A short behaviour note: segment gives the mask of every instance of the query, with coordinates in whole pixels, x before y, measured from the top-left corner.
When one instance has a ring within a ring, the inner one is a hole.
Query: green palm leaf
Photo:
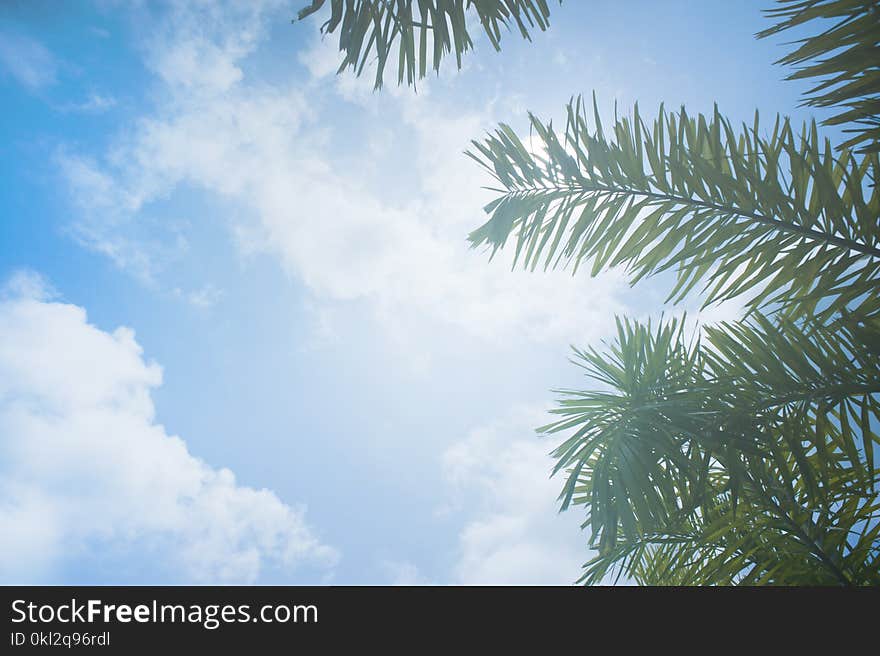
[[[779,0],[776,7],[765,12],[771,18],[780,21],[775,25],[757,34],[762,38],[811,23],[830,25],[819,34],[800,40],[798,48],[780,59],[778,63],[799,67],[788,79],[817,79],[817,84],[807,93],[806,104],[816,107],[834,107],[839,112],[824,122],[829,125],[851,124],[845,131],[854,135],[842,144],[841,148],[860,146],[864,152],[880,151],[880,38],[880,4],[874,0]]]
[[[590,264],[592,275],[606,267],[625,266],[634,282],[661,271],[674,270],[678,279],[669,299],[678,301],[701,283],[706,305],[752,292],[751,308],[781,303],[797,314],[817,312],[827,317],[876,289],[880,265],[880,188],[869,189],[868,180],[877,179],[878,153],[858,155],[847,149],[835,155],[828,141],[819,139],[814,123],[795,133],[787,119],[777,118],[770,133],[764,137],[756,115],[754,124],[737,129],[716,110],[712,116],[689,116],[685,110],[669,114],[661,107],[656,119],[647,126],[636,108],[631,116],[618,119],[608,133],[603,129],[594,103],[590,114],[579,98],[568,105],[565,132],[559,136],[552,125],[531,115],[532,147],[527,148],[520,137],[504,124],[468,153],[497,179],[499,197],[484,208],[491,218],[469,236],[473,246],[487,245],[493,253],[511,240],[515,243],[515,261],[528,268]]]
[[[704,340],[687,344],[680,321],[671,321],[656,327],[619,320],[617,339],[604,354],[594,350],[575,352],[577,362],[607,391],[565,391],[556,413],[561,419],[539,430],[548,433],[572,432],[555,450],[556,471],[566,473],[561,504],[583,504],[597,555],[586,567],[583,581],[596,584],[616,571],[643,583],[688,584],[769,583],[796,584],[877,583],[878,472],[873,447],[880,439],[880,369],[874,348],[860,341],[867,331],[878,337],[876,323],[848,320],[829,326],[815,322],[773,321],[758,314],[749,321],[707,328]]]
[[[463,54],[473,47],[468,15],[474,16],[495,50],[500,50],[503,31],[515,28],[523,38],[530,40],[530,33],[535,30],[545,31],[549,24],[549,4],[547,0],[330,0],[331,17],[321,26],[324,34],[339,33],[339,49],[344,57],[338,71],[350,68],[359,76],[369,61],[376,64],[375,87],[382,87],[386,64],[397,62],[398,82],[413,85],[417,79],[425,77],[429,65],[437,72],[445,56],[453,54],[460,69]],[[314,0],[310,5],[298,12],[299,21],[318,11],[326,4],[326,0]]]

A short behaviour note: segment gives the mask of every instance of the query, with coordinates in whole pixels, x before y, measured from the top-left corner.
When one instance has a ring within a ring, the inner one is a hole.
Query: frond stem
[[[773,227],[783,232],[798,234],[814,241],[827,243],[860,253],[869,257],[880,259],[880,249],[857,241],[809,228],[792,224],[779,219],[745,211],[731,206],[724,206],[679,195],[658,193],[644,190],[630,189],[603,185],[581,186],[571,184],[552,187],[522,187],[506,193],[507,197],[528,194],[536,194],[555,191],[586,195],[593,194],[626,195],[644,197],[660,202],[666,202],[719,212],[730,215],[739,216]]]

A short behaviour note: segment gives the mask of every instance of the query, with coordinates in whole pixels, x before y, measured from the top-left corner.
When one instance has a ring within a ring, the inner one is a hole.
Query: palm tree
[[[608,267],[624,267],[633,282],[666,271],[675,277],[666,302],[677,303],[699,290],[705,306],[741,296],[748,302],[742,320],[703,328],[690,338],[682,320],[641,323],[619,318],[616,339],[601,349],[575,350],[573,360],[595,384],[591,390],[562,390],[556,420],[538,431],[561,436],[554,472],[565,476],[560,507],[582,506],[595,555],[585,566],[581,581],[592,584],[623,576],[642,584],[880,584],[880,504],[874,444],[880,440],[880,188],[877,184],[880,161],[880,4],[870,0],[781,0],[767,14],[778,22],[759,37],[806,25],[829,25],[822,33],[805,39],[781,63],[800,66],[790,77],[817,80],[805,103],[839,110],[825,124],[846,125],[849,139],[834,147],[813,122],[795,129],[787,118],[776,117],[767,131],[756,116],[752,125],[735,126],[716,109],[710,116],[660,110],[647,122],[636,107],[605,130],[596,107],[575,98],[568,104],[564,131],[532,115],[529,146],[506,124],[474,145],[469,155],[496,178],[498,197],[485,208],[490,219],[470,235],[471,245],[495,252],[509,245],[523,267],[587,266],[592,276]],[[343,64],[359,73],[373,52],[378,63],[377,86],[394,43],[398,44],[398,81],[412,83],[453,51],[459,64],[470,43],[464,14],[474,11],[494,47],[500,48],[500,26],[516,26],[527,39],[530,28],[547,29],[548,3],[510,0],[334,1],[326,32],[339,30]]]

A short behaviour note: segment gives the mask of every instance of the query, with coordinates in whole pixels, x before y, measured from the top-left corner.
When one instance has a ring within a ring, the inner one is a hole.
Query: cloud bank
[[[39,42],[25,35],[7,29],[0,31],[0,68],[31,92],[37,92],[56,83],[58,65],[56,59],[48,49]]]
[[[189,453],[184,441],[156,422],[151,391],[162,383],[161,367],[145,359],[132,331],[121,326],[110,334],[90,324],[82,307],[51,301],[33,274],[17,276],[0,303],[0,524],[5,528],[0,547],[0,582],[58,582],[66,564],[89,562],[95,554],[111,562],[115,554],[125,565],[105,572],[106,562],[90,563],[94,571],[122,584],[143,575],[149,582],[252,583],[268,568],[292,573],[306,567],[327,574],[339,556],[334,549],[321,542],[305,520],[303,507],[285,505],[273,492],[239,485],[230,470],[211,467]]]
[[[495,122],[491,106],[460,108],[433,101],[429,94],[391,88],[381,98],[364,91],[364,79],[332,78],[327,65],[329,39],[300,52],[306,75],[269,84],[253,71],[252,60],[263,46],[268,19],[281,20],[276,3],[212,4],[178,8],[162,19],[145,48],[147,66],[156,73],[159,103],[118,136],[115,146],[103,154],[62,153],[59,160],[80,214],[75,229],[83,243],[112,257],[120,266],[152,278],[158,269],[144,239],[137,236],[138,219],[176,192],[194,189],[224,200],[229,214],[197,219],[229,222],[242,253],[265,253],[277,257],[292,279],[304,285],[318,302],[327,305],[358,301],[390,331],[411,332],[416,324],[455,329],[476,338],[579,341],[593,338],[607,330],[610,317],[622,307],[614,297],[626,284],[613,272],[592,280],[560,271],[543,274],[510,271],[508,260],[487,263],[487,256],[469,250],[464,237],[484,219],[480,209],[490,196],[480,187],[491,180],[462,154],[468,143]],[[357,117],[351,125],[338,111],[353,111]],[[353,129],[359,133],[354,142],[343,132]],[[384,103],[381,120],[375,111],[375,103]]]
[[[558,585],[571,584],[580,576],[582,564],[588,559],[585,536],[580,530],[581,517],[576,509],[559,515],[557,500],[563,479],[549,477],[553,462],[547,455],[553,444],[535,437],[534,428],[548,421],[544,409],[523,407],[515,410],[505,418],[474,430],[468,436],[449,447],[443,456],[444,471],[459,506],[466,504],[470,515],[459,534],[459,552],[453,574],[456,581],[465,584],[529,584]]]

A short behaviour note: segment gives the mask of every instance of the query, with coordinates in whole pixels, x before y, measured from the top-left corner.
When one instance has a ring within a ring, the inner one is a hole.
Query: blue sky
[[[608,336],[615,312],[641,317],[661,312],[664,280],[628,288],[622,271],[596,277],[510,272],[508,262],[468,250],[464,236],[483,221],[484,177],[461,151],[501,120],[524,132],[526,111],[558,118],[570,96],[595,91],[604,110],[686,105],[691,112],[710,111],[714,101],[735,122],[782,112],[803,120],[810,115],[797,105],[804,85],[781,81],[781,41],[752,38],[766,23],[759,12],[768,2],[569,2],[554,11],[551,29],[529,44],[510,37],[499,56],[480,38],[459,73],[449,68],[414,91],[390,86],[373,94],[370,77],[334,76],[338,58],[332,39],[320,41],[317,19],[291,25],[297,2],[4,2],[0,11],[0,260],[0,518],[8,538],[0,549],[0,581],[32,583],[566,583],[574,581],[587,552],[576,512],[555,514],[556,480],[548,480],[550,443],[533,435],[554,400],[550,389],[582,383],[568,359],[568,345],[594,343]],[[712,309],[704,320],[735,317],[734,306]]]

